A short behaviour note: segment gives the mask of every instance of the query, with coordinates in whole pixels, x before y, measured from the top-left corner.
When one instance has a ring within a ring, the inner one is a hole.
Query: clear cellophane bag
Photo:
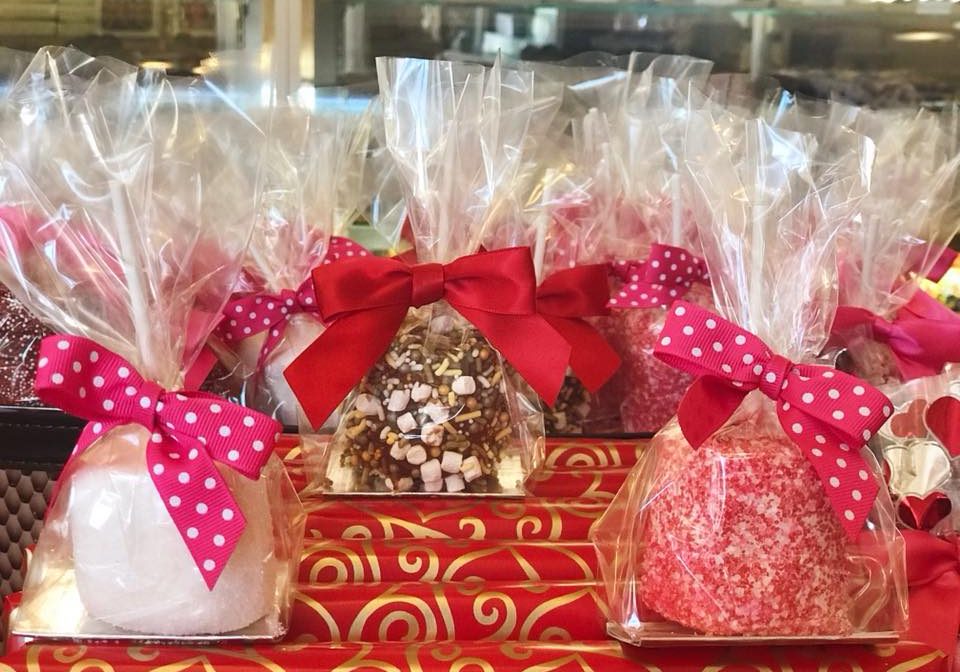
[[[61,85],[59,50],[42,50],[31,65],[32,75],[6,104],[28,109],[30,99],[54,100],[44,116],[20,115],[37,141],[36,152],[4,142],[0,149],[0,208],[17,216],[0,217],[0,281],[53,331],[89,340],[129,362],[145,380],[168,390],[181,389],[233,286],[253,224],[256,173],[242,170],[241,152],[259,152],[261,132],[201,80],[168,79],[151,70],[111,78],[95,72],[80,95]],[[97,438],[74,454],[61,475],[25,579],[22,601],[11,619],[11,633],[62,639],[272,639],[285,633],[291,607],[291,591],[304,525],[302,507],[279,459],[272,455],[256,480],[215,463],[246,521],[245,529],[214,587],[210,590],[147,471],[145,453],[152,434],[142,425],[121,423],[99,435],[96,423],[89,428]],[[72,370],[79,373],[87,364],[76,360]]]
[[[840,305],[865,309],[889,321],[920,289],[915,279],[925,277],[960,228],[960,220],[956,215],[956,176],[960,160],[950,134],[938,116],[929,111],[903,110],[875,111],[835,104],[830,107],[831,118],[873,139],[876,145],[875,164],[860,225],[849,229],[841,242]],[[868,325],[854,333],[844,335],[841,365],[875,385],[891,384],[904,378],[889,347],[876,339]]]
[[[247,291],[236,292],[234,299],[259,293],[278,298],[284,290],[296,292],[310,277],[310,272],[327,258],[332,236],[345,236],[351,223],[365,207],[361,199],[372,115],[332,105],[329,110],[313,111],[288,104],[259,112],[267,137],[261,172],[257,215],[243,271],[251,281]],[[297,426],[301,412],[296,398],[283,376],[283,371],[324,329],[318,316],[307,304],[302,311],[292,307],[285,322],[260,331],[243,338],[242,331],[232,330],[223,335],[217,349],[225,365],[240,379],[242,403],[274,417],[287,426]],[[280,332],[266,352],[263,348],[271,328]],[[229,323],[236,318],[227,311],[224,319]]]
[[[683,131],[695,99],[688,94],[695,81],[651,76],[645,71],[640,84],[630,89],[620,107],[606,115],[594,109],[583,120],[579,134],[583,164],[602,166],[594,193],[605,192],[599,212],[608,211],[584,232],[583,254],[613,264],[644,260],[655,243],[681,248],[698,257],[700,245],[689,202],[689,187],[681,169],[685,151]],[[619,400],[619,416],[624,432],[655,432],[672,416],[691,379],[654,359],[653,349],[665,315],[664,307],[635,305],[629,291],[635,288],[638,275],[622,274],[613,281],[611,315],[596,322],[622,359],[621,368],[602,394]],[[679,288],[687,299],[706,306],[712,304],[709,286],[696,281],[688,288]]]
[[[525,479],[543,460],[543,419],[535,394],[473,325],[442,301],[410,310],[390,347],[341,404],[341,421],[331,442],[305,438],[309,461],[321,489],[347,493],[435,494],[522,494]],[[418,263],[447,262],[478,251],[490,223],[508,214],[527,131],[544,101],[535,87],[532,73],[443,61],[383,58],[377,61],[386,138],[405,197]]]
[[[779,643],[894,640],[905,625],[905,576],[902,540],[896,531],[892,504],[883,486],[860,532],[852,539],[843,529],[814,468],[781,428],[774,401],[754,389],[724,424],[696,449],[691,447],[675,417],[658,433],[590,535],[596,546],[611,635],[634,644]],[[832,165],[821,165],[815,160],[816,144],[812,137],[774,128],[760,119],[740,119],[712,111],[709,124],[691,124],[687,165],[699,197],[693,200],[718,311],[730,321],[759,336],[771,350],[795,362],[812,362],[826,340],[836,301],[835,248],[839,232],[855,214],[863,193],[862,157],[871,151],[869,140],[851,137],[848,153]],[[858,477],[880,483],[881,476],[868,449],[862,448],[867,464]]]

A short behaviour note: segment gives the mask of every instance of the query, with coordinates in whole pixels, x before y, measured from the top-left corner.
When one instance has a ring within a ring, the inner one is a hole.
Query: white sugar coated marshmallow
[[[253,407],[275,417],[282,423],[289,426],[297,426],[299,404],[282,371],[322,334],[324,327],[321,323],[310,315],[297,314],[288,322],[283,334],[282,339],[268,357],[254,391]],[[323,426],[335,426],[338,419],[335,414],[325,422]],[[256,365],[259,348],[252,360],[252,366]],[[262,339],[256,339],[262,345]]]
[[[460,471],[463,459],[462,455],[459,453],[451,451],[444,451],[442,455],[442,468],[444,472],[451,473],[457,473]]]
[[[423,488],[424,492],[438,492],[442,491],[443,485],[443,480],[437,480],[435,481],[427,481],[423,483]]]
[[[475,456],[471,456],[462,461],[461,468],[463,475],[467,482],[471,482],[482,475],[482,468],[477,457]]]
[[[446,488],[448,492],[461,492],[465,487],[464,479],[458,474],[452,474],[445,477]]]
[[[468,395],[473,394],[476,390],[476,382],[472,376],[458,376],[453,382],[451,386],[452,390],[458,395]]]
[[[196,635],[226,633],[245,627],[271,613],[278,561],[273,558],[272,526],[265,481],[251,481],[226,469],[222,470],[247,521],[246,529],[212,592],[207,587],[144,466],[144,446],[150,435],[140,426],[127,426],[116,429],[90,448],[88,458],[73,475],[69,488],[60,495],[69,497],[67,521],[75,562],[76,587],[89,616],[130,632],[158,635]]]
[[[420,471],[422,480],[426,482],[431,481],[437,481],[441,480],[443,475],[442,473],[440,461],[436,459],[432,459],[421,465]]]

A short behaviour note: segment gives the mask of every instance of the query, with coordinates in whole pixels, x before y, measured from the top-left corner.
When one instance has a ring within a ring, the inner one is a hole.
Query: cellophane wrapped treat
[[[873,443],[896,508],[898,521],[902,527],[948,536],[960,531],[960,478],[958,472],[960,453],[960,373],[952,367],[942,374],[890,385],[884,388],[894,407],[893,415],[880,431]]]
[[[42,400],[89,421],[61,476],[25,580],[22,601],[10,621],[13,634],[64,639],[274,638],[284,634],[291,604],[290,587],[302,541],[303,515],[297,496],[272,447],[280,426],[268,417],[183,385],[234,284],[254,219],[255,174],[240,168],[239,152],[259,152],[260,132],[200,80],[174,80],[146,72],[93,83],[77,98],[64,97],[54,78],[37,77],[32,84],[60,100],[59,110],[32,131],[42,140],[35,155],[20,155],[0,145],[0,212],[19,214],[0,218],[0,280],[55,333],[41,344],[36,386]],[[40,52],[38,72],[50,55]]]
[[[701,197],[694,201],[719,315],[686,300],[672,304],[657,346],[657,357],[698,376],[681,403],[677,415],[659,433],[591,534],[598,553],[612,635],[631,643],[866,641],[895,639],[905,622],[905,583],[902,542],[895,528],[892,506],[866,442],[892,412],[888,399],[864,382],[831,369],[809,364],[825,342],[836,301],[835,245],[839,230],[854,215],[861,196],[858,162],[870,149],[868,142],[854,144],[848,165],[827,172],[815,164],[813,138],[776,129],[757,119],[723,122],[712,118],[689,140],[698,149],[686,160]]]
[[[415,267],[396,260],[339,261],[313,272],[323,314],[332,318],[327,330],[286,372],[314,427],[329,405],[313,418],[308,398],[348,385],[354,387],[342,404],[340,424],[331,442],[305,440],[319,487],[337,492],[415,494],[520,494],[525,477],[542,461],[543,425],[538,402],[517,371],[499,351],[513,339],[514,353],[525,348],[526,339],[543,339],[544,363],[557,358],[549,353],[558,336],[535,314],[535,283],[529,250],[518,248],[478,253],[486,228],[499,217],[506,216],[527,127],[542,104],[530,73],[441,61],[387,58],[377,61],[387,142],[403,185],[418,263]],[[475,322],[494,327],[501,347],[495,347]],[[494,304],[517,301],[509,317]],[[342,296],[324,282],[338,275]],[[482,314],[471,312],[466,304],[481,306]],[[339,347],[327,345],[337,338],[343,339]],[[325,358],[322,364],[312,358],[314,352]],[[363,357],[356,361],[354,352],[364,349]],[[508,322],[516,328],[501,329]]]
[[[293,106],[270,109],[266,122],[267,146],[261,174],[261,199],[245,265],[251,291],[238,292],[225,308],[219,334],[226,348],[224,360],[241,373],[244,404],[274,417],[289,427],[298,425],[299,411],[297,401],[283,376],[283,371],[324,329],[317,315],[310,271],[320,263],[328,263],[340,255],[351,256],[367,252],[344,237],[347,228],[364,207],[361,200],[371,115],[335,108],[317,113]]]
[[[859,225],[850,228],[842,241],[839,308],[833,330],[833,351],[843,347],[841,365],[874,384],[882,385],[941,373],[944,362],[960,360],[960,346],[941,329],[941,325],[957,319],[944,310],[938,317],[914,281],[929,274],[960,225],[955,215],[955,179],[960,161],[937,116],[927,111],[870,111],[833,104],[831,115],[876,140],[875,167]]]
[[[708,306],[711,301],[705,266],[700,258],[699,244],[689,204],[689,188],[680,169],[684,150],[683,130],[690,99],[683,87],[689,82],[647,76],[644,85],[634,90],[622,110],[610,115],[593,110],[584,119],[579,133],[584,164],[602,166],[595,189],[617,195],[605,197],[613,213],[598,221],[593,234],[601,240],[585,244],[612,265],[611,316],[599,319],[601,328],[622,359],[621,369],[610,385],[622,391],[619,414],[626,432],[655,432],[675,413],[678,402],[692,379],[657,361],[652,355],[667,304],[680,297]]]

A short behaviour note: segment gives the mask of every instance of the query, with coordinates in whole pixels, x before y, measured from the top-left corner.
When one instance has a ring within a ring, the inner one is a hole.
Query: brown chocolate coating
[[[458,322],[444,333],[429,329],[425,322],[412,319],[407,322],[384,355],[358,384],[357,396],[343,418],[335,441],[339,442],[341,467],[353,470],[356,491],[383,492],[500,492],[498,473],[501,452],[517,439],[503,379],[505,372],[499,356],[476,329]]]

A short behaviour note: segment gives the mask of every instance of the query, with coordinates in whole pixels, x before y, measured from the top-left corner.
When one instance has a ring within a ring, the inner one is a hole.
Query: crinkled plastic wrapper
[[[241,511],[208,512],[226,518],[243,513],[246,528],[213,590],[208,590],[201,573],[186,547],[146,469],[145,448],[151,437],[145,427],[127,424],[112,429],[71,462],[49,510],[25,582],[22,601],[12,619],[11,630],[21,635],[74,639],[193,639],[277,639],[286,633],[289,622],[294,578],[306,520],[292,485],[278,457],[272,457],[256,482],[220,466],[220,471]]]
[[[780,428],[772,403],[755,390],[728,422],[698,449],[689,447],[675,419],[660,431],[591,535],[597,549],[612,635],[633,643],[721,642],[878,641],[894,640],[906,624],[906,585],[903,542],[896,532],[892,505],[883,488],[859,536],[852,541],[841,528],[814,469]],[[861,479],[880,479],[877,471],[861,472]]]
[[[882,388],[894,405],[893,414],[871,443],[884,468],[884,472],[901,526],[928,531],[937,534],[948,534],[960,531],[960,465],[957,427],[960,416],[960,372],[951,369],[939,376],[923,378]]]
[[[411,310],[386,354],[370,370],[343,404],[339,426],[331,442],[308,440],[308,462],[317,473],[322,488],[339,493],[450,494],[522,495],[524,480],[544,461],[543,419],[536,396],[477,329],[442,302],[431,308]]]

